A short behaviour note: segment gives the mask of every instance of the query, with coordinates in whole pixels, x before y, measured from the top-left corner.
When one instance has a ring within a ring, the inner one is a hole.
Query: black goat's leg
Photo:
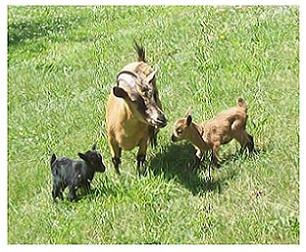
[[[69,201],[77,201],[76,191],[76,187],[75,185],[71,185],[69,186],[69,190],[68,197]]]
[[[56,202],[56,198],[58,197],[62,200],[63,200],[62,187],[62,185],[58,177],[56,178],[54,178],[53,182],[52,197],[54,202]]]
[[[84,185],[85,193],[88,194],[91,192],[91,188],[90,183],[88,180]]]

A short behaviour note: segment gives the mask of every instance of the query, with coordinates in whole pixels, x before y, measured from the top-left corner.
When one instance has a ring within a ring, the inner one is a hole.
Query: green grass
[[[8,115],[9,119],[8,148],[9,173],[8,178],[8,243],[13,244],[35,243],[52,244],[83,243],[87,244],[158,243],[165,244],[182,243],[186,244],[271,243],[299,243],[300,224],[299,213],[299,11],[297,7],[251,7],[245,8],[200,6],[192,7],[163,6],[105,7],[18,7],[10,6],[8,21],[9,44],[8,51]],[[116,175],[112,166],[105,130],[105,103],[118,71],[126,64],[137,59],[132,47],[133,38],[139,41],[146,47],[148,62],[159,68],[157,83],[165,112],[169,120],[168,126],[160,131],[158,148],[148,150],[148,176],[137,178],[135,163],[136,149],[130,152],[123,152],[121,176]],[[207,181],[207,162],[196,172],[192,172],[187,166],[193,159],[194,150],[189,143],[171,143],[170,138],[173,123],[192,105],[194,121],[201,122],[235,103],[238,96],[244,97],[249,105],[248,130],[254,137],[258,154],[251,156],[237,155],[239,145],[234,142],[222,147],[223,166],[212,173],[213,181]],[[52,153],[77,158],[77,152],[87,150],[95,140],[104,156],[107,171],[103,174],[96,174],[93,183],[94,192],[75,203],[65,201],[54,204],[51,198],[51,177],[49,160]]]

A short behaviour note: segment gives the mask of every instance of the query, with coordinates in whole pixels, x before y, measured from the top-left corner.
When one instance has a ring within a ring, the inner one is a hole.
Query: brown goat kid
[[[131,150],[138,146],[139,148],[137,155],[137,170],[140,175],[143,171],[147,148],[149,141],[156,143],[156,135],[159,129],[166,126],[167,122],[166,118],[162,110],[161,103],[158,96],[158,91],[156,86],[155,77],[156,72],[146,63],[145,56],[145,52],[143,48],[135,44],[135,48],[138,55],[138,61],[127,65],[117,74],[117,86],[113,88],[107,103],[106,114],[106,124],[110,149],[114,166],[117,173],[120,174],[119,170],[119,166],[121,162],[121,150]]]
[[[237,102],[237,106],[231,108],[218,114],[213,118],[201,124],[194,123],[190,114],[186,115],[186,118],[180,119],[175,122],[174,130],[171,138],[173,142],[179,141],[184,139],[191,141],[197,150],[196,154],[198,161],[201,161],[204,155],[208,150],[212,150],[212,164],[217,165],[220,160],[219,151],[221,145],[229,143],[232,139],[236,139],[240,144],[243,149],[247,148],[250,152],[253,151],[254,147],[253,137],[246,132],[247,112],[247,106],[245,102],[242,98],[239,98]]]

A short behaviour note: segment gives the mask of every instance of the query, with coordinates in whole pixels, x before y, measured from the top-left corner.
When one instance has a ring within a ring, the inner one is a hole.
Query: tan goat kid
[[[218,114],[213,118],[201,124],[194,123],[190,114],[185,118],[180,119],[175,122],[174,130],[171,138],[173,142],[179,141],[184,139],[190,141],[195,147],[197,151],[196,154],[198,161],[201,161],[204,155],[208,150],[212,150],[212,164],[217,165],[220,160],[219,151],[221,145],[229,143],[233,138],[238,141],[243,149],[247,148],[250,152],[253,151],[254,147],[253,137],[246,132],[247,112],[247,106],[245,102],[242,98],[239,98],[237,102],[237,106],[231,108]]]
[[[150,140],[154,143],[156,142],[156,134],[159,128],[165,127],[167,123],[166,118],[162,110],[161,103],[158,96],[158,92],[155,81],[155,76],[156,72],[146,63],[144,49],[136,44],[135,46],[138,56],[138,61],[127,65],[117,74],[117,86],[113,88],[112,92],[109,97],[106,110],[106,123],[109,143],[111,151],[112,159],[116,172],[120,175],[119,166],[121,162],[121,150],[131,150],[138,146],[139,148],[137,155],[137,169],[139,174],[143,173],[144,166],[147,148]]]

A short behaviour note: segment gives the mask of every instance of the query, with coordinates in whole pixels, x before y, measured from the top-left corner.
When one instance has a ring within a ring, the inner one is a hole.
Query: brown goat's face
[[[142,84],[137,86],[136,90],[134,90],[129,93],[123,89],[119,87],[115,87],[113,90],[114,95],[121,98],[125,99],[134,116],[140,121],[146,124],[156,127],[161,128],[166,126],[167,122],[166,118],[162,110],[158,106],[156,102],[157,100],[157,92],[152,83],[154,80],[154,75],[150,74],[142,83]]]
[[[140,87],[138,89],[139,100],[137,106],[138,112],[140,112],[142,118],[150,125],[156,127],[161,128],[166,126],[167,122],[166,118],[162,110],[158,107],[157,102],[157,93],[155,89],[154,90],[153,85],[147,84],[145,83]]]
[[[173,133],[171,137],[171,140],[174,142],[181,141],[179,140],[187,139],[187,136],[189,131],[189,127],[192,121],[192,117],[190,115],[186,118],[180,119],[175,122],[174,127]]]

